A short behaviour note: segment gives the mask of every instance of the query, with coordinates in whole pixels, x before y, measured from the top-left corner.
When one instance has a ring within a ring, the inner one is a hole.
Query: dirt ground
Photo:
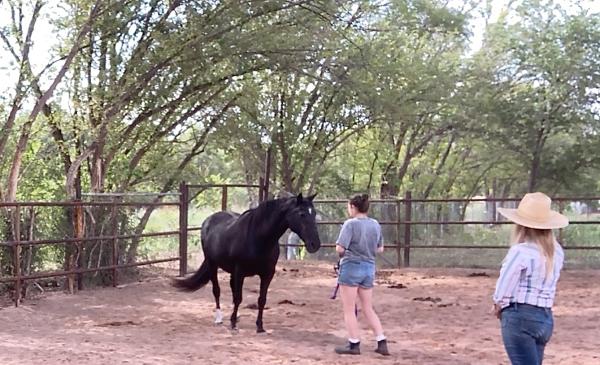
[[[490,298],[497,274],[493,271],[455,269],[412,269],[380,272],[375,294],[376,309],[382,319],[393,355],[386,359],[372,352],[374,345],[373,335],[363,328],[361,357],[341,357],[333,353],[334,346],[345,343],[345,338],[339,300],[328,299],[336,280],[329,264],[283,262],[280,266],[270,289],[265,319],[266,334],[255,334],[255,310],[245,306],[256,303],[258,279],[246,280],[238,333],[231,332],[227,326],[213,325],[213,300],[210,286],[195,293],[180,293],[171,288],[167,278],[157,278],[113,288],[84,291],[72,296],[59,293],[50,293],[35,301],[27,301],[20,308],[8,307],[0,309],[0,365],[75,364],[336,364],[508,364],[500,338],[498,321],[489,314]],[[600,364],[600,308],[597,304],[600,297],[600,271],[565,271],[561,279],[555,312],[555,332],[547,351],[545,364]],[[223,310],[227,319],[231,311],[228,277],[223,274],[221,280]]]

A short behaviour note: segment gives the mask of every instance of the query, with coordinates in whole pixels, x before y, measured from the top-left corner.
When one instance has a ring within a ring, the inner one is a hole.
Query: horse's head
[[[305,198],[300,194],[297,196],[289,199],[289,203],[288,208],[285,213],[285,218],[290,229],[297,234],[305,244],[306,248],[310,253],[314,253],[319,250],[321,243],[318,233],[316,221],[316,212],[313,204],[313,200],[316,194]]]

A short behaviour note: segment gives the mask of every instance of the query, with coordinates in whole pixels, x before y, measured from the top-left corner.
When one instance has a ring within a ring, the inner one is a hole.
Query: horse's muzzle
[[[315,253],[319,250],[321,246],[321,242],[319,241],[315,241],[317,242],[306,242],[305,246],[308,252],[311,253]]]

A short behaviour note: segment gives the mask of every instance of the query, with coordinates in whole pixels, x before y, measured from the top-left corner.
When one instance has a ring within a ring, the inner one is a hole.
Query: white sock
[[[219,324],[223,323],[223,315],[220,309],[216,309],[215,314],[215,324]]]
[[[376,341],[379,342],[379,341],[386,340],[386,336],[383,334],[376,336]]]
[[[355,344],[360,343],[360,339],[348,338],[350,339],[348,339],[350,343]]]

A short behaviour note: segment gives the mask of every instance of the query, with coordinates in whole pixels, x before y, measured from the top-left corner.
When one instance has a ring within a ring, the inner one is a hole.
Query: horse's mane
[[[280,198],[276,199],[273,199],[265,201],[259,203],[259,205],[253,208],[251,208],[243,212],[240,216],[240,218],[249,214],[256,214],[261,213],[265,214],[267,210],[268,211],[272,209],[276,206],[281,206],[281,203],[287,200],[290,200],[290,198]]]
[[[283,204],[286,200],[290,200],[292,198],[280,198],[276,199],[273,199],[261,202],[257,207],[251,208],[247,210],[240,215],[236,221],[241,223],[245,223],[246,227],[246,237],[253,237],[256,229],[259,227],[260,223],[265,221],[259,218],[269,215],[273,210],[279,207],[283,206]]]

